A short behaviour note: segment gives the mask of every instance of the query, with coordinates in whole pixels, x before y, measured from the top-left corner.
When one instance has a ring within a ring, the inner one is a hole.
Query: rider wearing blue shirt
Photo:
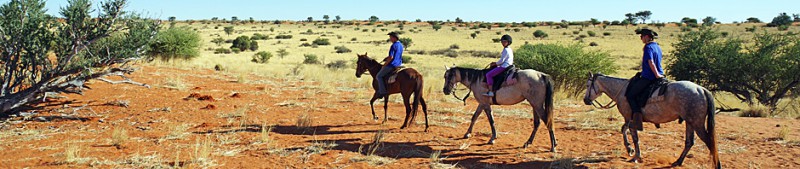
[[[387,89],[385,76],[387,75],[396,68],[402,66],[402,55],[404,48],[402,44],[399,40],[398,33],[394,32],[387,33],[388,34],[392,43],[388,55],[383,61],[387,61],[380,71],[376,75],[378,83],[378,87],[379,89],[377,94],[380,98],[388,94]]]
[[[642,71],[638,75],[631,79],[627,88],[626,97],[629,104],[632,110],[632,122],[629,127],[639,130],[643,129],[642,121],[643,123],[643,111],[641,105],[638,101],[637,97],[643,93],[650,85],[664,77],[664,72],[661,66],[662,56],[662,52],[660,46],[653,40],[659,36],[656,32],[646,28],[637,31],[636,33],[641,35],[640,38],[645,45],[643,49],[643,55],[641,65]]]

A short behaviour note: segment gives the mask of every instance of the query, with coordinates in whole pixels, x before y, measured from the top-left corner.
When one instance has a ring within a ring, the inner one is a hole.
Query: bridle
[[[596,107],[594,108],[606,109],[610,109],[616,106],[617,105],[615,101],[612,99],[611,101],[604,105],[595,99],[594,99],[592,103],[592,106]],[[590,83],[590,87],[588,90],[596,95],[602,94],[597,90],[595,88],[595,81],[596,81],[598,76],[596,74],[592,79]],[[617,96],[619,94],[618,92]],[[621,89],[620,92],[622,91]]]
[[[462,101],[464,106],[466,106],[466,99],[470,96],[471,92],[471,88],[467,87],[468,91],[466,95],[462,98],[459,98],[456,93],[456,87],[458,86],[458,82],[456,82],[451,85],[451,90],[452,94],[454,97],[455,98]],[[448,83],[451,78],[452,74],[452,72],[451,71],[450,73],[446,80]]]

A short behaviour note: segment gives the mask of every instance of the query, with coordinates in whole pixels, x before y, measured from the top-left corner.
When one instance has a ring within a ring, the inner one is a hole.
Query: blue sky
[[[323,15],[328,15],[332,18],[338,14],[344,20],[356,19],[365,20],[374,14],[382,20],[445,20],[459,17],[466,21],[512,22],[533,21],[588,20],[593,17],[602,20],[622,20],[625,13],[633,13],[643,10],[652,10],[651,21],[672,22],[688,16],[700,20],[707,16],[711,16],[722,22],[742,21],[749,17],[756,17],[767,23],[781,12],[800,13],[800,0],[754,0],[750,1],[728,0],[640,0],[636,1],[626,0],[595,1],[577,0],[507,0],[503,1],[485,0],[478,1],[460,0],[397,0],[393,1],[339,0],[282,0],[278,1],[252,0],[129,0],[128,10],[144,13],[146,16],[165,19],[173,15],[180,20],[191,19],[230,18],[235,15],[240,19],[254,18],[258,20],[304,20],[310,16],[317,20],[321,20]],[[60,7],[66,5],[67,0],[49,0],[47,3],[48,13],[57,14]]]

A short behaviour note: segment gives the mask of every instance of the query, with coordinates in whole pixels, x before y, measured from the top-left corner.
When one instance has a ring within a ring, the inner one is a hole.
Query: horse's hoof
[[[472,136],[470,135],[472,134],[469,133],[465,134],[463,138],[466,139],[470,138]]]
[[[526,143],[523,145],[523,149],[529,148],[527,147],[532,143]]]
[[[557,150],[555,148],[551,148],[551,152],[553,153],[557,153]]]
[[[677,161],[673,163],[672,162],[671,167],[677,167],[682,165],[682,162],[679,162]]]
[[[643,162],[641,158],[639,157],[635,157],[628,161],[629,162],[637,163],[641,163]]]
[[[627,148],[627,151],[629,156],[633,156],[634,154],[634,150],[630,148]]]
[[[404,129],[408,126],[401,126],[400,129]]]
[[[491,140],[489,140],[487,144],[493,145],[495,142],[495,140],[493,139]]]
[[[380,119],[376,116],[372,118],[374,119],[373,120],[377,121],[378,120]]]

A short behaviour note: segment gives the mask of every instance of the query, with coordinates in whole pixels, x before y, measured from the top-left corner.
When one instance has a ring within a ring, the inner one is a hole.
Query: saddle
[[[672,82],[670,81],[665,78],[661,78],[656,80],[648,86],[644,92],[643,92],[637,97],[639,102],[641,105],[641,107],[645,107],[647,103],[654,103],[659,102],[664,100],[668,85],[668,84]]]
[[[501,87],[508,86],[515,84],[517,81],[518,73],[516,73],[520,70],[513,65],[511,65],[504,71],[497,75],[497,76],[493,77],[494,82],[492,87],[493,91],[498,91]],[[494,66],[487,69],[483,69],[484,75],[496,67]],[[487,82],[487,79],[484,79],[483,82]]]
[[[394,83],[396,80],[398,73],[404,70],[404,69],[408,69],[404,66],[401,66],[397,67],[392,71],[388,74],[387,82],[386,84],[388,85]]]

